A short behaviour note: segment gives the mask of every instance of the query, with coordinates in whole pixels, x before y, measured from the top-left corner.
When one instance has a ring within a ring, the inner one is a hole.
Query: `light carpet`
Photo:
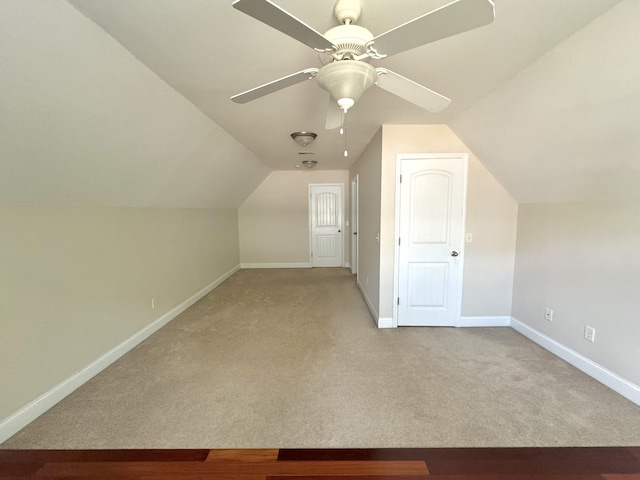
[[[241,270],[184,313],[2,445],[6,448],[66,449],[75,448],[233,448],[583,446],[640,445],[640,408],[509,328],[407,328],[377,330],[352,276],[347,269],[301,269],[297,270]]]

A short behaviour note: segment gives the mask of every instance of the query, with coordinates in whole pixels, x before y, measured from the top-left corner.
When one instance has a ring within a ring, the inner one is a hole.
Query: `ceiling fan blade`
[[[444,109],[451,103],[450,99],[413,81],[393,72],[383,68],[377,68],[378,78],[376,85],[381,88],[422,108],[433,113],[439,112]]]
[[[343,113],[337,103],[330,96],[327,108],[327,114],[325,128],[327,130],[332,130],[343,126]]]
[[[375,37],[373,41],[373,49],[378,56],[389,56],[466,31],[491,23],[495,19],[494,4],[492,0],[457,0]]]
[[[272,27],[312,48],[324,51],[324,50],[335,49],[335,45],[320,33],[269,0],[237,0],[231,5],[236,9]]]
[[[275,92],[285,88],[315,77],[320,70],[316,68],[310,68],[273,81],[233,96],[231,98],[232,102],[243,104]]]

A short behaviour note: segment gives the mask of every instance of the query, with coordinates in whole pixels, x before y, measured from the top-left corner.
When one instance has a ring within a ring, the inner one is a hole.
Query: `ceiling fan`
[[[491,23],[495,18],[493,0],[456,0],[377,36],[365,28],[355,24],[361,14],[361,0],[337,0],[334,6],[334,15],[340,24],[321,34],[274,3],[270,0],[237,0],[233,4],[234,8],[329,56],[331,61],[320,68],[308,68],[233,96],[231,100],[237,103],[245,103],[313,78],[330,94],[329,110],[327,114],[326,129],[333,129],[343,126],[346,113],[367,89],[375,85],[424,109],[434,113],[442,110],[450,104],[450,99],[411,80],[384,68],[375,68],[368,62],[372,59],[378,60],[404,51]]]

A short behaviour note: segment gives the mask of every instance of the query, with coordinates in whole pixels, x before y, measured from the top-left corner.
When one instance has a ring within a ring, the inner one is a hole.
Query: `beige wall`
[[[0,324],[2,333],[0,337],[0,421],[60,383],[232,269],[239,261],[237,215],[236,210],[138,209],[134,208],[0,207]],[[152,297],[157,298],[156,309],[151,309]]]
[[[308,266],[310,261],[309,236],[309,184],[322,183],[338,183],[344,185],[344,194],[345,216],[349,211],[348,184],[349,180],[348,171],[298,170],[294,171],[273,171],[245,201],[238,210],[239,220],[241,260],[243,266],[274,264],[289,264],[297,266]],[[345,234],[345,261],[348,261],[348,235]]]
[[[517,203],[479,161],[460,139],[446,125],[384,125],[383,130],[382,177],[380,316],[392,317],[393,304],[396,172],[396,154],[401,153],[469,153],[468,199],[466,232],[473,233],[473,243],[465,245],[462,316],[510,316],[517,219]]]
[[[378,317],[391,318],[393,314],[394,258],[395,245],[396,155],[400,153],[469,153],[468,203],[466,231],[473,234],[473,243],[465,245],[462,317],[510,316],[517,221],[517,203],[448,127],[444,125],[384,125],[380,134],[373,139],[369,147],[354,166],[351,173],[371,172],[361,178],[361,189],[370,189],[372,198],[379,194],[379,199],[370,208],[379,208],[378,217],[380,235],[379,258],[379,267],[372,261],[375,251],[360,260],[361,271],[366,268],[365,262],[372,262],[370,268],[378,267],[377,280],[379,284]],[[372,211],[366,215],[373,219],[377,213]]]
[[[375,317],[379,317],[380,261],[380,247],[377,237],[380,231],[381,189],[382,128],[380,128],[363,152],[351,168],[349,174],[351,179],[358,177],[359,216],[358,235],[359,250],[358,255],[358,282]]]
[[[640,225],[640,202],[586,202],[558,204],[520,204],[513,304],[513,316],[518,320],[634,383],[640,386],[640,302],[638,292],[640,284]],[[584,340],[585,324],[596,328],[595,343]],[[554,310],[552,323],[544,319],[545,306]]]

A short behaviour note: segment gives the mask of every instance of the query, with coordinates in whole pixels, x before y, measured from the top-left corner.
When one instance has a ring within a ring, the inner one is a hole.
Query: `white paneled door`
[[[426,156],[406,155],[398,158],[399,180],[399,212],[397,254],[397,320],[399,326],[456,326],[460,318],[466,194],[467,155]]]
[[[311,263],[313,267],[343,267],[343,184],[323,184],[321,185],[310,185],[310,211]]]

